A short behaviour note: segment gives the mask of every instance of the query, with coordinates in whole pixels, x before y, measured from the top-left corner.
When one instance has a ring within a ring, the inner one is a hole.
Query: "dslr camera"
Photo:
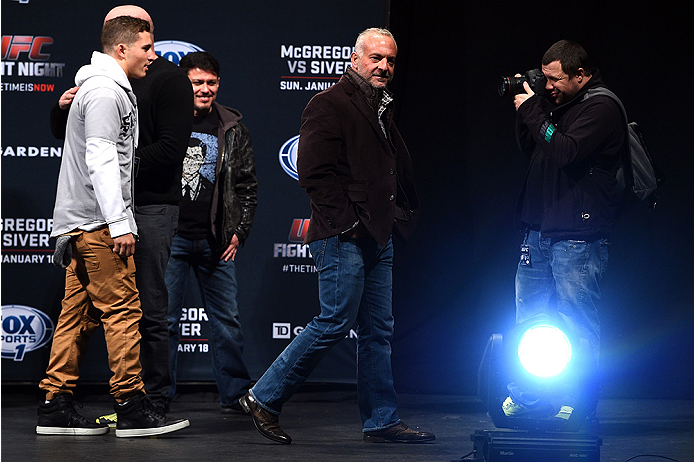
[[[498,88],[498,92],[500,96],[504,96],[508,95],[513,96],[520,93],[524,93],[523,82],[527,82],[532,90],[537,94],[544,97],[547,93],[545,88],[547,81],[542,71],[538,69],[528,70],[522,77],[501,77]]]

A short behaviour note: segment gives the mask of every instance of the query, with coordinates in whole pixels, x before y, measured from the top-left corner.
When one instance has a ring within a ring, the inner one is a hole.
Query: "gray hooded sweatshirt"
[[[79,68],[74,81],[80,87],[70,108],[56,196],[51,237],[55,237],[78,229],[90,232],[108,224],[112,238],[131,233],[138,234],[132,210],[132,185],[133,161],[138,135],[136,99],[126,74],[113,57],[99,52],[94,52],[90,64]]]

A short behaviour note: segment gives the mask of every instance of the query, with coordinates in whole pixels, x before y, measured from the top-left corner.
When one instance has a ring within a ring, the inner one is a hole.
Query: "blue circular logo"
[[[299,138],[298,134],[285,142],[282,146],[279,152],[279,158],[280,164],[285,172],[291,177],[296,180],[298,180],[297,158]]]
[[[187,42],[172,40],[166,40],[164,41],[158,41],[154,43],[154,49],[157,55],[161,56],[178,65],[181,58],[187,54],[199,51],[205,51],[196,45]]]
[[[0,321],[2,328],[2,341],[1,358],[12,359],[16,361],[22,361],[26,353],[36,350],[44,346],[51,340],[54,330],[53,322],[46,314],[34,308],[20,305],[5,305],[0,308]]]

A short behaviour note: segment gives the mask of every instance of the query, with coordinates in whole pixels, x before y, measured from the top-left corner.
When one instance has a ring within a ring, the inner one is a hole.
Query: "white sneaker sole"
[[[84,436],[102,435],[109,433],[110,429],[109,427],[92,428],[78,428],[60,427],[40,426],[36,426],[36,433],[40,435],[61,435]]]
[[[180,430],[191,425],[187,419],[182,421],[173,423],[162,427],[146,428],[124,429],[118,429],[117,427],[115,432],[116,436],[121,438],[126,437],[138,437],[153,436],[165,434]]]

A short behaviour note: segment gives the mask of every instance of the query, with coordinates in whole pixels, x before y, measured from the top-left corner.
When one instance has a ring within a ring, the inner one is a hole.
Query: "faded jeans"
[[[601,294],[599,284],[607,265],[608,257],[608,240],[603,238],[592,241],[564,240],[556,240],[542,237],[540,232],[531,230],[527,234],[525,243],[530,249],[530,265],[519,263],[516,275],[516,323],[520,323],[540,313],[546,314],[551,317],[561,318],[582,342],[587,343],[590,357],[589,363],[596,367],[599,361],[600,339],[600,327],[597,306]],[[533,405],[534,397],[524,396],[519,391],[513,392],[510,388],[513,400],[528,405]]]

